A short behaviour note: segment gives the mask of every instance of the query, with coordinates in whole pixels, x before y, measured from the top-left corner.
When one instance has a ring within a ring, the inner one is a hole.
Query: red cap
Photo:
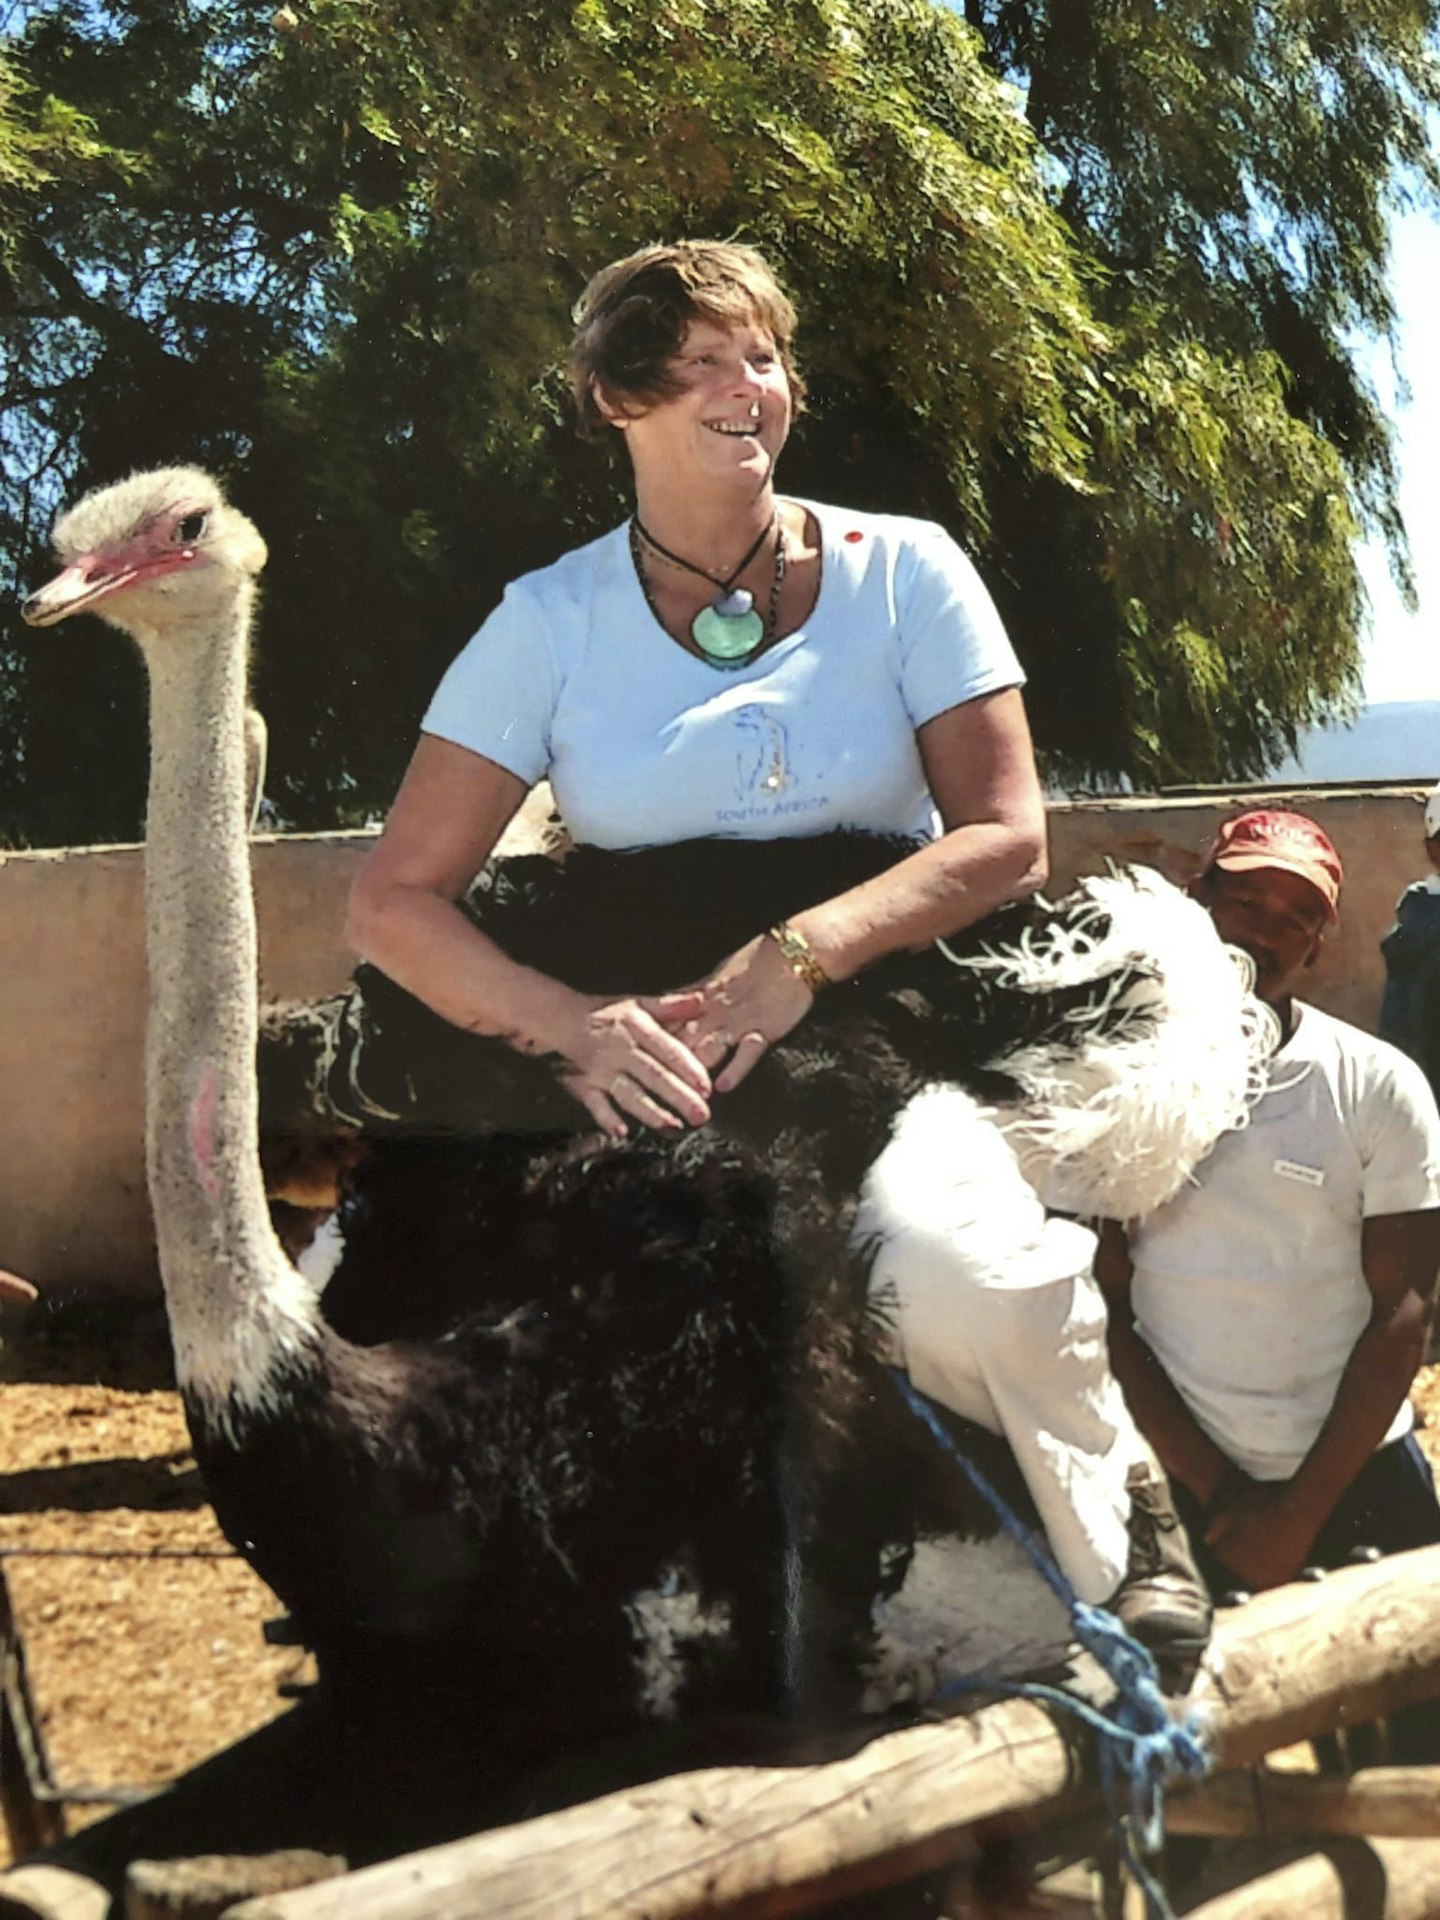
[[[1330,839],[1314,821],[1303,815],[1281,810],[1253,809],[1221,824],[1206,862],[1206,868],[1219,867],[1230,872],[1273,868],[1295,873],[1310,883],[1323,896],[1329,921],[1336,920],[1343,873],[1340,858]]]

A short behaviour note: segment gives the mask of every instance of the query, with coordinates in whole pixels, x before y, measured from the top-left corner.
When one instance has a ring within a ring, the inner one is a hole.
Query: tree
[[[1112,589],[1093,617],[1120,613],[1118,707],[1136,743],[1135,771],[1175,779],[1258,773],[1352,692],[1364,605],[1348,558],[1360,530],[1383,536],[1401,589],[1413,595],[1390,428],[1362,371],[1356,342],[1391,332],[1386,208],[1400,195],[1433,198],[1438,170],[1428,131],[1437,100],[1436,6],[1427,0],[963,0],[991,60],[1024,88],[1027,119],[1057,168],[1058,207],[1101,269],[1095,304],[1115,346],[1106,368],[1121,396],[1098,448],[1108,504],[1070,533]],[[1036,504],[1022,484],[1009,506],[1006,526],[1022,544]],[[1115,520],[1138,508],[1130,540],[1116,538]],[[1142,482],[1128,487],[1113,471],[1119,458]],[[1155,437],[1171,443],[1155,470]]]
[[[28,85],[5,104],[13,137],[33,140],[37,126],[59,117],[85,132],[83,160],[34,185],[4,264],[4,435],[0,437],[0,520],[17,589],[40,568],[44,529],[62,499],[86,480],[179,457],[233,467],[254,451],[273,356],[306,332],[318,344],[325,252],[320,226],[327,209],[292,211],[292,182],[283,159],[280,103],[252,123],[232,110],[248,79],[230,21],[214,7],[103,9],[64,4],[33,16],[12,54],[28,69]],[[144,722],[137,664],[71,630],[12,643],[5,680],[12,691],[4,827],[12,837],[45,840],[135,835],[143,802]]]
[[[25,204],[5,309],[7,447],[0,510],[18,570],[34,572],[31,530],[57,490],[143,462],[195,457],[228,474],[272,546],[258,691],[272,723],[272,790],[292,824],[332,824],[384,807],[437,672],[511,575],[618,517],[619,472],[570,442],[558,374],[572,301],[595,266],[645,240],[679,232],[742,233],[776,255],[800,299],[813,405],[785,459],[787,487],[941,517],[977,552],[1029,666],[1036,731],[1054,766],[1111,776],[1197,778],[1255,770],[1352,684],[1361,606],[1350,550],[1359,522],[1396,526],[1384,423],[1342,436],[1338,384],[1354,317],[1383,329],[1383,230],[1368,236],[1368,306],[1290,298],[1328,354],[1329,389],[1235,291],[1288,244],[1268,211],[1211,260],[1198,181],[1152,102],[1132,142],[1173,203],[1165,217],[1129,189],[1129,150],[1105,150],[1083,114],[1100,62],[1073,74],[1043,7],[975,6],[973,26],[923,0],[456,0],[295,0],[274,10],[229,0],[67,0],[28,22],[11,47],[33,91],[0,111],[23,134],[47,111],[86,131],[86,151]],[[85,639],[14,645],[17,711],[0,715],[0,758],[11,770],[0,830],[43,840],[135,830],[141,752],[132,678],[95,694],[99,659]],[[1064,0],[1091,19],[1095,46],[1132,6]],[[1394,138],[1370,154],[1375,202],[1404,153]],[[1311,232],[1311,182],[1297,162],[1288,220]],[[1118,37],[1133,85],[1144,68],[1137,31]],[[1376,88],[1398,94],[1393,48]]]

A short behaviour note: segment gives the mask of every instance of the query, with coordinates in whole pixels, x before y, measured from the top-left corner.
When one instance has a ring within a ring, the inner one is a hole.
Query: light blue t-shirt
[[[823,572],[817,603],[803,625],[745,667],[723,674],[682,648],[656,623],[637,579],[624,526],[511,584],[502,602],[449,668],[422,723],[425,731],[488,757],[530,785],[548,776],[569,832],[580,842],[617,850],[705,837],[794,838],[841,827],[933,838],[940,827],[916,743],[916,730],[937,715],[981,695],[1022,684],[1023,676],[998,615],[972,564],[940,526],[916,519],[855,513],[807,502],[821,529]]]

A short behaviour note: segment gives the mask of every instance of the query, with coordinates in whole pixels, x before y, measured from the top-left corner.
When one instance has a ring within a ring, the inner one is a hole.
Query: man
[[[1422,1072],[1399,1050],[1294,998],[1337,915],[1342,863],[1324,832],[1303,814],[1258,809],[1224,823],[1195,889],[1223,937],[1255,962],[1257,992],[1277,1014],[1283,1035],[1250,1125],[1224,1137],[1180,1196],[1141,1222],[1106,1226],[1097,1272],[1109,1306],[1111,1359],[1135,1416],[1167,1469],[1211,1590],[1269,1588],[1292,1578],[1308,1565],[1339,1566],[1361,1545],[1391,1552],[1440,1540],[1440,1506],[1416,1439],[1407,1395],[1422,1356],[1440,1250],[1440,1117]]]
[[[1424,1069],[1433,1091],[1440,1097],[1440,788],[1438,784],[1427,797],[1423,818],[1424,852],[1431,870],[1424,879],[1407,888],[1396,905],[1396,922],[1380,943],[1388,974],[1378,1027],[1382,1037],[1399,1046]]]

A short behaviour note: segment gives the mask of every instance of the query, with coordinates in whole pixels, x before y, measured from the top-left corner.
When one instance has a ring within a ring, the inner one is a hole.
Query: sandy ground
[[[277,1688],[308,1677],[304,1654],[264,1643],[261,1624],[281,1612],[273,1596],[225,1542],[207,1504],[190,1451],[179,1399],[169,1385],[168,1357],[149,1328],[132,1351],[9,1342],[0,1372],[0,1552],[27,1659],[30,1688],[54,1783],[65,1791],[120,1790],[163,1782],[273,1717],[285,1704]],[[110,1809],[77,1801],[65,1810],[71,1827]],[[0,1827],[0,1864],[8,1858],[8,1837]]]
[[[264,1643],[261,1624],[281,1611],[273,1596],[222,1539],[198,1481],[159,1323],[132,1314],[123,1329],[98,1342],[47,1326],[44,1339],[11,1338],[0,1353],[0,1555],[27,1656],[30,1686],[54,1782],[67,1791],[134,1788],[167,1780],[271,1718],[285,1703],[278,1689],[309,1678],[306,1656]],[[1415,1398],[1432,1423],[1421,1438],[1440,1469],[1440,1365],[1421,1374]],[[72,1827],[108,1808],[75,1802],[66,1809]],[[7,1836],[0,1827],[0,1865],[9,1859]]]

